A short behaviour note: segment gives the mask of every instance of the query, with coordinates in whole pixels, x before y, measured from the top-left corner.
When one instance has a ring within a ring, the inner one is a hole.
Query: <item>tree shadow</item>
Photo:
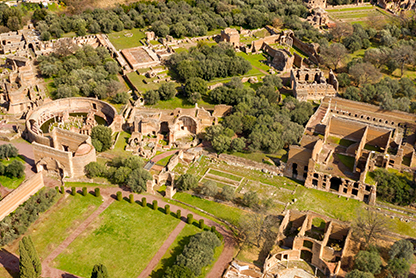
[[[64,274],[63,273],[61,277],[64,278],[77,278],[77,276],[67,273]]]
[[[162,278],[165,273],[167,269],[175,264],[176,258],[179,254],[181,254],[185,246],[189,243],[191,238],[194,235],[188,235],[190,236],[186,236],[179,240],[178,245],[170,251],[170,256],[166,258],[162,258],[160,261],[161,265],[162,263],[162,268],[161,268],[156,271],[153,270],[149,277],[154,278]]]
[[[12,277],[19,277],[19,258],[13,254],[4,249],[1,249],[0,254],[0,263]]]

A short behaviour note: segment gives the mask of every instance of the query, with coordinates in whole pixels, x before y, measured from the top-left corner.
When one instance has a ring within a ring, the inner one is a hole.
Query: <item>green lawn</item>
[[[238,177],[229,173],[225,173],[220,171],[218,171],[211,169],[209,172],[209,174],[212,174],[218,176],[223,177],[239,182],[241,181],[242,177]]]
[[[185,193],[177,193],[174,195],[174,199],[178,200],[191,205],[195,206],[208,212],[220,218],[229,222],[234,225],[238,225],[239,219],[244,215],[248,213],[240,209],[226,205],[214,202],[215,201],[210,201]]]
[[[168,156],[160,160],[156,163],[156,165],[160,165],[161,166],[166,167],[173,155],[169,155],[171,156]]]
[[[117,50],[125,49],[140,46],[142,46],[141,40],[147,37],[146,36],[140,29],[134,28],[136,29],[128,30],[124,30],[119,32],[115,32],[108,34],[108,37],[111,42]],[[130,37],[126,36],[126,34],[130,34],[134,35]]]
[[[65,182],[65,187],[67,187],[67,189],[72,188],[70,187],[75,187],[79,188],[84,187],[90,188],[101,187],[101,188],[108,187],[117,187],[119,186],[114,184],[109,185],[96,183],[76,182]],[[104,180],[107,181],[107,179]]]
[[[7,176],[0,175],[0,184],[5,187],[11,189],[15,189],[25,180],[25,176],[24,176],[20,178],[11,178]],[[0,161],[3,165],[8,165],[13,162],[11,161],[17,160],[25,164],[25,163],[24,159],[20,156],[12,158],[11,158],[8,160],[4,159]]]
[[[261,152],[244,153],[240,152],[233,152],[229,154],[239,157],[240,157],[258,162],[263,163],[264,160],[268,160],[270,158],[276,158],[284,160],[284,158],[287,153],[287,151],[283,149],[282,149],[277,152],[278,153],[273,154],[269,154]]]
[[[161,100],[156,104],[148,107],[150,107],[160,109],[166,109],[185,108],[192,108],[196,106],[194,105],[193,105],[184,98],[176,96],[169,100]],[[209,108],[213,108],[215,106],[214,105],[207,102],[202,99],[201,100],[197,102],[199,107]]]
[[[355,160],[355,158],[353,157],[340,154],[336,154],[338,158],[341,162],[342,163],[352,171],[354,166]]]
[[[77,194],[74,196],[68,196],[64,199],[60,201],[46,213],[31,227],[30,232],[37,251],[42,259],[44,259],[64,240],[90,215],[95,211],[102,202],[101,198],[97,198],[91,195],[83,196]]]
[[[365,7],[349,8],[333,9],[327,9],[326,11],[329,13],[333,13],[347,11],[356,11],[367,10],[371,10],[375,8],[372,6],[367,6]]]
[[[186,225],[182,230],[175,240],[171,245],[157,265],[150,276],[152,278],[162,278],[167,268],[174,265],[177,256],[182,253],[183,249],[189,242],[191,237],[196,234],[202,231],[202,230],[193,225]]]
[[[58,268],[83,277],[90,277],[93,265],[100,263],[106,265],[110,276],[127,278],[132,277],[137,277],[144,269],[175,227],[179,223],[178,219],[159,211],[155,211],[148,208],[144,208],[136,204],[131,204],[125,201],[115,202],[100,215],[75,241],[71,243],[67,249],[56,258],[54,267]]]
[[[119,152],[123,152],[125,149],[131,136],[131,134],[124,131],[122,131],[118,138],[118,140],[115,145],[114,150],[115,151]]]
[[[343,147],[348,147],[355,143],[356,142],[345,139],[342,139],[338,137],[333,136],[329,136],[328,139],[329,142],[334,143],[338,145],[345,146]]]
[[[242,57],[251,63],[252,65],[253,66],[265,71],[267,71],[271,68],[270,67],[263,63],[266,61],[267,61],[266,54],[247,54],[243,52],[239,52],[235,55]]]

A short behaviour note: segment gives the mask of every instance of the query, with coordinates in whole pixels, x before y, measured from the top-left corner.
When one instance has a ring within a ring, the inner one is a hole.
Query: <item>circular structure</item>
[[[72,98],[65,98],[52,101],[45,103],[32,112],[27,118],[26,123],[27,139],[31,142],[35,142],[46,145],[51,145],[51,138],[45,136],[41,129],[42,125],[55,118],[60,120],[67,118],[70,114],[91,113],[105,120],[107,124],[113,131],[117,131],[121,129],[122,119],[120,120],[116,110],[113,106],[103,101],[93,98],[76,97]]]

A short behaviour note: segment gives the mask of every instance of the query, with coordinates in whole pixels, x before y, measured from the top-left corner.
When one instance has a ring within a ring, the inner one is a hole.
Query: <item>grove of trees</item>
[[[32,240],[30,236],[24,236],[19,243],[19,252],[20,256],[19,265],[19,278],[37,278],[41,276],[42,270],[41,262],[34,245]]]

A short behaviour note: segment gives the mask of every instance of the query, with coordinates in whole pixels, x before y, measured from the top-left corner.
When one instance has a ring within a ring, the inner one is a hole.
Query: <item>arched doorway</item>
[[[301,250],[301,259],[302,259],[307,262],[310,263],[312,262],[312,258],[313,256],[312,252],[311,252],[307,250]]]

